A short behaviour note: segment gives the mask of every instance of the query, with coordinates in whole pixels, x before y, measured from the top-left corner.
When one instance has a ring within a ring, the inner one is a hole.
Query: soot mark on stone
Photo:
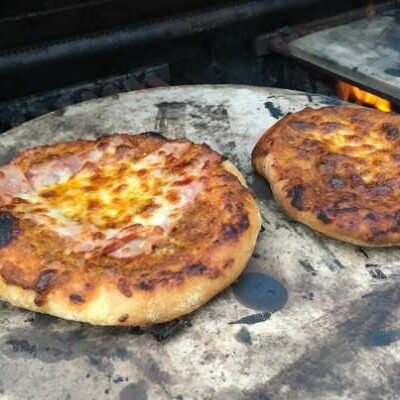
[[[210,105],[205,105],[199,104],[195,102],[189,102],[190,106],[191,106],[193,111],[190,115],[192,119],[193,126],[197,129],[207,129],[209,133],[215,132],[221,130],[225,130],[229,128],[230,124],[228,110],[224,104]]]
[[[336,97],[324,96],[320,96],[320,100],[322,104],[327,105],[339,105],[343,104],[341,100]]]
[[[365,249],[361,247],[357,247],[357,250],[367,259],[369,259],[369,256]]]
[[[373,279],[379,279],[377,280],[387,279],[387,277],[385,273],[381,270],[379,265],[378,264],[366,263],[365,266],[368,272]]]
[[[308,292],[304,294],[303,293],[302,298],[309,300],[313,300],[314,298],[314,293],[312,292]]]
[[[289,190],[288,194],[291,199],[291,205],[295,208],[299,210],[303,210],[304,208],[303,200],[305,188],[303,185],[299,184],[294,186]]]
[[[273,198],[272,193],[272,191],[269,184],[263,179],[260,176],[256,175],[250,184],[251,189],[253,190],[257,198],[263,200],[269,200]]]
[[[388,346],[397,341],[400,340],[400,330],[379,330],[377,331],[371,331],[367,332],[364,338],[364,345],[369,347],[384,346]]]
[[[4,165],[8,163],[15,157],[19,150],[17,147],[13,146],[14,147],[9,146],[7,147],[7,151],[5,154],[1,155],[0,156],[0,166]]]
[[[158,111],[156,117],[155,125],[155,129],[161,131],[166,131],[170,125],[179,125],[184,119],[186,111],[187,104],[183,102],[163,102],[156,104]]]
[[[242,275],[238,282],[231,286],[235,296],[238,301],[245,306],[256,310],[272,312],[276,311],[284,307],[288,299],[288,294],[286,288],[279,282],[273,278],[265,274],[256,272],[250,272]]]
[[[177,333],[183,329],[192,325],[190,319],[178,319],[169,322],[150,326],[143,328],[143,331],[151,334],[156,340],[160,342],[165,340],[169,338]]]
[[[21,358],[34,359],[39,359],[42,361],[50,363],[55,362],[61,359],[70,359],[69,356],[65,357],[66,355],[62,349],[60,342],[60,346],[55,346],[51,344],[47,344],[43,343],[40,345],[29,340],[29,338],[23,339],[18,339],[8,338],[4,343],[6,349],[5,353],[15,359]]]
[[[238,333],[236,334],[235,335],[235,339],[239,342],[248,345],[252,345],[252,340],[251,335],[249,331],[246,327],[242,327]]]
[[[119,400],[148,400],[148,396],[147,394],[145,382],[141,381],[140,381],[136,383],[131,383],[124,387],[119,394]]]
[[[270,114],[273,118],[278,119],[283,116],[284,116],[284,114],[280,107],[272,102],[270,101],[264,103],[264,107],[268,110]]]
[[[7,212],[0,212],[0,248],[5,246],[11,242],[18,232],[18,223],[17,219]]]
[[[317,273],[313,266],[306,260],[299,260],[299,264],[308,272],[315,276]]]
[[[253,314],[243,317],[236,321],[230,322],[229,323],[230,325],[235,324],[244,324],[251,325],[255,324],[269,320],[271,316],[271,312],[266,311],[261,313]]]
[[[38,314],[32,321],[12,330],[0,339],[0,344],[3,354],[12,359],[36,359],[50,364],[64,360],[68,361],[83,358],[101,372],[114,373],[113,360],[126,360],[131,359],[135,356],[125,348],[131,337],[129,328],[106,328],[89,326],[71,321],[65,321],[51,317]],[[111,339],[114,346],[109,345]]]
[[[245,399],[275,398],[283,393],[281,387],[285,387],[285,394],[291,394],[302,393],[303,398],[319,398],[343,397],[343,390],[350,390],[350,398],[357,397],[359,392],[356,386],[364,381],[365,377],[364,371],[348,368],[357,363],[360,353],[360,345],[375,345],[388,346],[400,339],[397,314],[400,303],[400,294],[397,281],[385,289],[372,292],[362,298],[356,299],[348,304],[347,308],[341,311],[326,314],[330,321],[330,325],[318,327],[312,343],[308,348],[298,359],[282,368],[279,373],[264,383],[259,383],[253,388],[251,393],[245,392]],[[382,380],[383,385],[377,387],[375,394],[371,394],[368,387],[368,399],[389,398],[397,398],[399,390],[398,373],[399,363],[391,360],[390,353],[385,353],[382,347],[380,351],[374,352],[374,359],[385,364],[385,369],[373,368],[369,371],[374,378]],[[323,337],[319,337],[318,332],[327,333]],[[385,354],[389,358],[386,366]],[[397,327],[390,327],[393,322]],[[335,329],[329,327],[334,325]]]
[[[400,77],[400,68],[386,68],[384,71],[386,74],[396,77]]]

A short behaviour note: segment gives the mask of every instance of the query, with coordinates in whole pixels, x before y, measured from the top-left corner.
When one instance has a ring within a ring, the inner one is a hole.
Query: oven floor
[[[400,252],[396,249],[364,249],[315,235],[310,229],[290,219],[279,210],[264,181],[253,173],[250,162],[251,150],[263,132],[285,114],[310,106],[338,104],[338,99],[287,90],[225,85],[173,87],[126,93],[78,104],[35,119],[0,135],[0,161],[4,162],[23,147],[69,139],[90,138],[113,132],[161,131],[170,137],[186,137],[196,142],[205,142],[225,155],[242,170],[257,198],[263,220],[257,246],[244,274],[239,281],[189,317],[191,324],[163,342],[157,342],[150,334],[138,334],[138,329],[96,327],[21,310],[0,302],[0,397],[10,400],[29,399],[118,399],[123,400],[184,399],[254,400],[259,399],[397,399],[400,386],[399,370],[400,360],[400,291]]]
[[[382,95],[399,101],[400,95],[400,11],[391,10],[377,16],[362,19],[348,24],[310,34],[295,40],[289,44],[289,51],[294,57],[307,62],[329,72],[343,77],[361,86],[372,89]]]

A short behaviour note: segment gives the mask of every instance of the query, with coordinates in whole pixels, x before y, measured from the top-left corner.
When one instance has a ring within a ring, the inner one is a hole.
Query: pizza
[[[267,131],[259,140],[252,153],[252,162],[255,169],[269,182],[276,201],[292,218],[305,224],[317,231],[333,238],[364,246],[395,246],[400,244],[400,115],[357,106],[344,105],[315,109],[307,108],[299,112],[287,115]]]
[[[22,151],[9,163],[0,168],[0,298],[20,307],[68,319],[103,325],[146,325],[168,321],[195,310],[233,282],[244,268],[253,250],[260,227],[260,216],[255,200],[239,171],[227,160],[206,145],[195,144],[186,140],[171,140],[152,132],[134,135],[116,134],[93,140],[80,140],[36,147]]]

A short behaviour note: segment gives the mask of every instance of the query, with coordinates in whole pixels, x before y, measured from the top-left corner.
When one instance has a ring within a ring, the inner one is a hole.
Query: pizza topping
[[[72,171],[62,161],[57,159],[45,164],[40,164],[32,166],[27,173],[28,179],[34,190],[37,191],[44,187],[49,186],[56,183],[63,182],[67,181],[72,175]]]
[[[68,244],[68,252],[91,252],[95,250],[103,255],[107,254],[116,258],[131,258],[150,251],[154,245],[168,235],[183,214],[194,204],[194,200],[202,190],[208,171],[221,161],[221,157],[207,148],[182,141],[164,142],[158,149],[131,163],[131,157],[136,151],[125,138],[115,137],[107,147],[100,144],[94,149],[73,155],[55,156],[30,168],[27,174],[35,192],[19,193],[24,202],[20,204],[15,204],[14,209],[21,218],[27,218],[66,239]]]
[[[0,194],[2,197],[7,196],[7,198],[11,200],[12,196],[15,196],[21,193],[26,193],[31,191],[31,187],[27,179],[20,169],[16,165],[10,164],[0,168],[2,175],[0,178]]]

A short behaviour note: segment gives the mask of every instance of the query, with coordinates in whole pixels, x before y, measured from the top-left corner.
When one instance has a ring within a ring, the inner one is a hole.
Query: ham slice
[[[60,159],[55,159],[48,162],[42,164],[38,164],[34,165],[28,170],[27,175],[29,181],[35,191],[38,191],[43,188],[60,182],[65,182],[72,176],[72,172],[70,168]]]
[[[209,168],[213,168],[220,160],[220,156],[210,151],[200,151],[189,159],[187,152],[192,144],[185,142],[166,142],[159,148],[133,164],[123,161],[124,154],[136,150],[125,137],[115,137],[83,152],[50,158],[43,163],[33,165],[27,173],[28,180],[21,171],[11,166],[3,168],[4,183],[0,177],[0,196],[8,191],[13,194],[28,190],[32,191],[31,184],[35,193],[29,193],[26,197],[29,204],[22,204],[17,210],[23,217],[30,219],[52,231],[65,240],[66,247],[70,252],[79,253],[94,252],[99,255],[107,255],[117,258],[131,258],[149,252],[155,244],[163,241],[172,230],[184,213],[194,207],[195,199],[203,189],[204,183],[202,177],[207,176]],[[117,229],[111,224],[95,226],[93,221],[101,221],[104,215],[118,215],[118,200],[131,201],[130,197],[124,198],[120,192],[115,192],[116,184],[131,188],[133,194],[137,190],[138,182],[145,185],[148,179],[152,192],[151,203],[156,206],[151,211],[129,215],[125,226],[120,220]],[[81,190],[77,196],[77,204],[69,198],[65,205],[60,198],[53,204],[51,197],[41,195],[41,191],[47,186],[63,183],[81,172],[77,178],[81,185]],[[109,178],[95,186],[90,178],[93,173],[98,173],[101,179],[101,168],[106,167],[112,172],[114,166],[117,172],[122,165],[126,168],[126,176],[119,175],[115,185]],[[81,209],[88,197],[97,201],[98,208]],[[79,217],[80,213],[86,213],[99,218]],[[139,174],[141,170],[145,171],[146,178]],[[58,208],[57,201],[62,201]],[[156,184],[157,190],[151,188]]]
[[[34,165],[28,170],[27,175],[30,183],[35,191],[40,190],[47,186],[66,181],[81,170],[86,163],[98,163],[105,155],[104,151],[96,147],[91,150],[75,154],[67,154],[64,156],[39,164]],[[111,142],[111,144],[114,149],[125,142],[122,138],[116,137]]]
[[[151,248],[152,244],[156,242],[157,238],[152,238],[140,239],[136,239],[124,244],[123,246],[116,250],[111,253],[111,256],[118,258],[132,258],[144,253],[148,252]]]
[[[21,193],[26,193],[32,190],[30,185],[26,177],[20,169],[16,165],[10,164],[0,168],[0,195],[4,196],[15,196]]]

